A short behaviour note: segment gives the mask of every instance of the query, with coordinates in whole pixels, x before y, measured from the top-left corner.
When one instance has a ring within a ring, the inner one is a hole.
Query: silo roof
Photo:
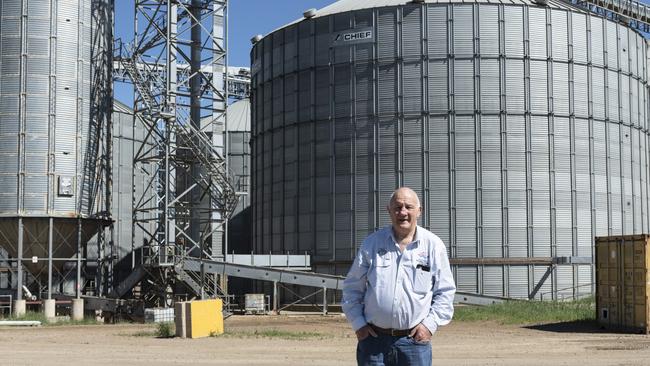
[[[127,114],[133,114],[133,109],[122,102],[116,98],[114,98],[113,101],[113,107],[114,111]]]
[[[414,2],[410,0],[340,0],[317,11],[315,17],[324,16],[339,13],[363,9],[392,6],[405,5]],[[475,0],[474,3],[499,4],[526,5],[534,5],[538,6],[539,4],[531,0]],[[424,3],[434,3],[438,4],[453,3],[472,3],[472,1],[460,0],[425,0]],[[548,1],[548,7],[555,7],[568,8],[564,3],[557,1]]]
[[[251,119],[250,100],[247,98],[236,102],[232,104],[228,107],[227,115],[228,121],[227,130],[237,132],[251,132]]]
[[[397,6],[409,4],[413,4],[413,0],[339,0],[316,11],[314,18],[352,11],[383,7]],[[475,3],[484,4],[501,4],[520,5],[541,6],[532,0],[476,0],[472,1],[464,0],[424,0],[423,3],[440,4],[448,4],[452,3],[465,4]],[[547,7],[569,9],[579,12],[586,12],[586,11],[559,0],[548,0]],[[300,18],[277,29],[271,32],[272,33],[278,30],[297,23],[298,23],[306,18]]]

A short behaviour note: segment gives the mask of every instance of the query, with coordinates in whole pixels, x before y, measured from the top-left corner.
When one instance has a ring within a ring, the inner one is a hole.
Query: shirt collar
[[[417,246],[419,243],[418,232],[419,234],[420,229],[419,225],[418,225],[414,234],[413,240],[407,245],[407,247],[411,245],[411,244],[415,244]],[[388,227],[389,236],[391,240],[393,245],[399,245],[396,243],[398,243],[394,235],[394,232],[391,224]]]

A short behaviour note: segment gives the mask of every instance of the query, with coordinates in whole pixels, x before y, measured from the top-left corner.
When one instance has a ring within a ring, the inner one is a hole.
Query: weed
[[[126,336],[141,337],[155,337],[159,334],[158,333],[157,331],[146,330],[142,330],[134,333],[124,334],[122,334]]]
[[[212,331],[209,333],[209,337],[217,337],[223,334],[224,333],[217,333],[216,331]]]
[[[173,322],[159,322],[161,323],[157,323],[156,333],[155,333],[157,337],[162,338],[173,338],[175,335],[175,326]]]

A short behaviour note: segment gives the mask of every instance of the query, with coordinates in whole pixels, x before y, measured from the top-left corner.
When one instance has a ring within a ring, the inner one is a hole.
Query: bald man
[[[431,339],[438,327],[449,323],[453,315],[453,301],[456,288],[452,275],[446,250],[442,240],[416,223],[423,210],[417,195],[411,188],[401,187],[392,194],[387,208],[391,219],[391,224],[372,234],[365,239],[344,282],[342,306],[346,316],[358,338],[357,353],[357,365],[432,365]]]

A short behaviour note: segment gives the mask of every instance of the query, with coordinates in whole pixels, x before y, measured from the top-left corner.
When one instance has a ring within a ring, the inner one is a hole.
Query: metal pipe
[[[28,286],[23,285],[22,288],[28,300],[36,300],[36,298],[27,287]]]
[[[163,263],[167,263],[167,249],[175,239],[175,222],[170,205],[170,202],[174,195],[172,191],[173,188],[171,180],[175,178],[175,172],[171,172],[172,166],[171,162],[172,156],[171,145],[175,137],[172,132],[175,121],[176,108],[175,103],[177,83],[177,63],[174,42],[177,36],[177,11],[178,5],[171,1],[167,3],[167,30],[165,42],[167,63],[165,90],[164,111],[167,116],[165,119],[165,137],[164,164],[165,166],[163,212],[164,232],[163,236],[164,240],[163,246],[159,247],[158,259]]]
[[[48,236],[48,286],[47,299],[50,300],[52,299],[52,288],[53,282],[52,284],[53,266],[53,217],[49,217]]]
[[[0,326],[41,326],[41,322],[39,321],[0,321]]]
[[[106,144],[107,144],[105,157],[106,161],[106,211],[111,214],[113,207],[113,133],[112,129],[113,123],[113,113],[108,113],[106,118]],[[104,282],[105,286],[101,286],[99,294],[101,296],[113,290],[113,266],[114,254],[113,250],[114,240],[114,223],[111,219],[109,230],[110,239],[109,244],[110,257],[108,260],[108,267],[104,272],[104,279],[98,279]],[[108,16],[106,30],[109,34],[108,40],[114,40],[113,29],[110,25],[114,22],[114,2],[110,1],[108,7],[107,14]],[[108,84],[108,94],[107,107],[110,107],[112,112],[112,103],[114,95],[112,79]],[[113,65],[113,42],[109,41],[107,47],[109,50],[106,55],[109,65]],[[101,261],[105,263],[106,242],[104,239],[104,250]],[[113,73],[109,73],[110,79]]]
[[[76,298],[79,299],[81,298],[81,251],[82,229],[82,223],[81,218],[78,218],[77,233],[77,252],[76,285]]]
[[[135,269],[136,265],[136,232],[138,228],[137,222],[138,214],[136,210],[136,182],[135,178],[137,169],[136,168],[136,160],[135,156],[131,161],[131,180],[132,178],[131,187],[131,236],[131,269]],[[133,151],[137,151],[136,134],[137,119],[136,115],[137,107],[137,93],[133,84],[132,89],[134,96],[132,107],[134,112],[131,115],[132,122],[131,127],[133,139],[131,142]],[[133,15],[134,13],[133,21],[134,39],[132,44],[137,45],[139,37],[138,30],[138,3],[136,0],[134,3]],[[139,243],[142,244],[141,251],[142,254],[140,260],[142,264],[144,261],[144,243]],[[142,144],[146,143],[146,137],[142,136],[143,141]],[[113,290],[117,289],[115,286]]]
[[[278,297],[278,281],[273,281],[273,312],[277,314],[278,308],[278,302],[279,304]]]
[[[228,67],[229,63],[228,56],[229,55],[228,50],[229,44],[228,44],[229,10],[228,1],[224,1],[224,22],[223,26],[224,48],[225,52],[224,59],[224,68],[225,72],[224,83],[225,84],[224,91],[225,106],[224,121],[224,147],[225,169],[228,173],[230,165],[229,144],[228,115],[229,84],[228,77]],[[227,260],[229,233],[229,218],[224,223],[224,261]],[[240,186],[234,187],[236,191],[240,191]],[[227,284],[227,276],[225,276],[224,283]],[[236,210],[235,206],[234,210]]]
[[[18,175],[18,184],[17,189],[18,203],[17,214],[20,215],[23,211],[24,207],[25,161],[25,156],[26,152],[25,148],[26,124],[26,98],[27,94],[26,90],[27,60],[28,53],[27,50],[27,29],[28,7],[26,2],[22,2],[21,7],[20,30],[21,51],[20,62],[20,77],[19,114],[18,119],[20,132],[18,135],[19,144]],[[22,267],[23,263],[23,217],[18,217],[18,245],[17,282],[17,296],[16,301],[23,300],[23,271]]]
[[[22,270],[23,260],[23,218],[19,216],[18,221],[18,249],[17,278],[17,300],[23,300],[23,268]]]
[[[103,229],[101,224],[98,224],[97,231],[97,250],[96,267],[97,269],[95,275],[95,293],[99,296],[103,296],[103,282],[105,278],[105,273],[104,268],[105,262],[105,251],[106,235],[105,237],[106,231]],[[85,256],[87,258],[87,252]],[[85,264],[88,266],[88,263]]]
[[[190,9],[191,15],[191,44],[190,65],[191,69],[190,86],[190,123],[195,127],[197,131],[201,131],[201,53],[202,49],[201,40],[201,0],[192,0]],[[196,187],[190,194],[190,230],[189,234],[191,239],[199,243],[200,251],[199,255],[202,262],[205,250],[205,241],[201,234],[201,201],[202,192]],[[190,166],[192,181],[199,182],[202,168],[197,158]],[[200,295],[201,299],[205,299],[206,277],[201,263],[200,280]],[[191,136],[192,140],[197,138],[195,136]],[[210,195],[207,200],[211,200]]]

